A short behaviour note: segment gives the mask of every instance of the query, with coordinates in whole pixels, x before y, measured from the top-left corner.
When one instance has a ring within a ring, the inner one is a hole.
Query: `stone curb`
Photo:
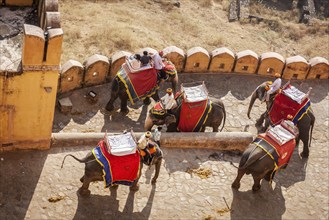
[[[253,135],[248,132],[221,132],[215,133],[211,132],[201,133],[193,133],[189,132],[187,133],[181,132],[179,133],[162,133],[160,143],[161,147],[170,148],[190,148],[209,149],[231,151],[244,151],[253,139]],[[84,146],[90,145],[92,147],[96,146],[99,141],[104,138],[105,133],[53,133],[51,140],[51,147],[55,147]],[[144,132],[135,132],[137,140]],[[107,133],[110,135],[121,134],[119,133]]]

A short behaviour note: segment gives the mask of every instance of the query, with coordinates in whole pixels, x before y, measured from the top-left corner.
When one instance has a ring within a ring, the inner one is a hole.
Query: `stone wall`
[[[274,76],[275,73],[280,73],[284,79],[300,80],[311,79],[328,79],[329,71],[329,67],[328,60],[322,57],[313,58],[309,62],[301,56],[296,56],[285,58],[280,54],[273,52],[267,52],[259,55],[250,50],[241,51],[235,54],[232,50],[224,47],[218,48],[210,52],[201,47],[194,47],[185,52],[181,49],[175,46],[169,46],[163,49],[164,53],[164,57],[168,59],[174,63],[178,73],[195,74],[209,73],[218,74],[226,73],[235,74],[247,74],[263,76]],[[109,58],[101,55],[95,55],[85,60],[82,65],[79,61],[69,60],[61,67],[59,82],[60,88],[58,91],[64,93],[81,87],[98,85],[104,83],[110,82],[114,77],[124,62],[126,57],[132,55],[132,52],[123,51],[119,51]],[[157,51],[152,48],[146,47],[137,51],[141,54],[144,49],[152,54]],[[91,62],[93,68],[90,68]]]

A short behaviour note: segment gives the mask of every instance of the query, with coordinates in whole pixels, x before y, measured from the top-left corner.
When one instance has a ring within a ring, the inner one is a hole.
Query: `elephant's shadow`
[[[111,195],[109,196],[91,195],[88,197],[81,197],[78,193],[78,205],[75,216],[74,216],[73,220],[84,219],[130,219],[149,219],[150,214],[152,209],[153,201],[155,194],[156,187],[153,185],[145,207],[143,208],[141,212],[134,212],[134,206],[135,192],[130,191],[127,198],[126,203],[122,211],[120,211],[119,201],[117,198],[117,189],[110,189]]]
[[[181,171],[186,172],[190,169],[199,169],[200,165],[207,161],[211,160],[220,161],[226,161],[234,163],[239,163],[240,156],[235,152],[228,152],[212,150],[198,149],[178,149],[166,148],[162,149],[164,154],[164,161],[165,161],[164,165],[167,170],[169,174],[177,171]],[[185,152],[189,152],[188,154]]]
[[[288,165],[286,169],[282,170],[282,169],[277,172],[276,177],[277,181],[279,181],[281,186],[283,186],[287,188],[295,184],[296,183],[304,181],[306,177],[306,171],[308,159],[301,159],[298,152],[298,148],[295,148],[295,149]]]
[[[282,216],[286,209],[285,204],[285,200],[282,193],[281,186],[278,184],[276,184],[273,190],[267,181],[262,181],[261,186],[262,184],[261,190],[255,193],[250,190],[245,192],[239,191],[232,189],[233,193],[233,198],[230,209],[231,209],[231,220],[244,219],[282,219]]]

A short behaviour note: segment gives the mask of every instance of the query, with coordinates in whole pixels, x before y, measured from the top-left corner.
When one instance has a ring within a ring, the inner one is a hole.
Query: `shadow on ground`
[[[75,215],[73,219],[77,220],[80,219],[141,219],[149,219],[152,208],[153,201],[156,189],[157,188],[152,184],[152,189],[148,198],[147,205],[143,208],[141,212],[134,212],[134,207],[135,193],[130,191],[126,200],[126,203],[122,211],[119,210],[119,200],[117,200],[117,189],[111,189],[111,196],[107,196],[91,195],[88,198],[82,197],[78,195],[78,207]]]

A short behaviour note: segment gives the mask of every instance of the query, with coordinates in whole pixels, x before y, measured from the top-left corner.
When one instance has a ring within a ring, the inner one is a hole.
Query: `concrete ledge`
[[[222,132],[214,133],[210,132],[202,133],[167,133],[163,132],[161,138],[161,147],[170,148],[190,148],[209,149],[231,151],[244,151],[251,142],[253,138],[252,134],[247,132]],[[90,145],[91,148],[96,146],[99,141],[104,137],[104,133],[53,133],[51,140],[51,147],[56,147],[83,146]],[[139,138],[144,132],[135,132],[136,137]],[[109,135],[118,134],[119,133],[108,133]]]

